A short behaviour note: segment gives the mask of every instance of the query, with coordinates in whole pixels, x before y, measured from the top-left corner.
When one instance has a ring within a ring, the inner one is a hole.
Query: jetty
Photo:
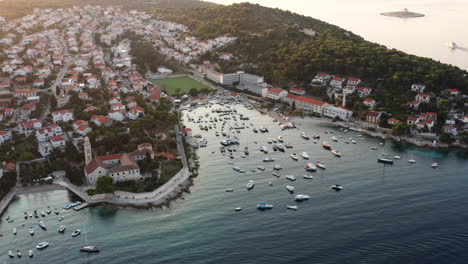
[[[83,203],[77,206],[73,207],[73,210],[77,211],[81,211],[80,210],[85,208],[89,206],[89,204],[87,203]]]

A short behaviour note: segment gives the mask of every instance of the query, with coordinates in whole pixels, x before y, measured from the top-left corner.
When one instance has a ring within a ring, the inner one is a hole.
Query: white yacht
[[[332,149],[332,154],[336,157],[341,157],[341,153],[338,151],[334,149],[333,151]]]
[[[29,250],[28,255],[29,257],[33,257],[34,253],[33,250]]]
[[[15,228],[13,228],[13,234],[16,235],[17,233],[17,229]]]
[[[322,163],[318,161],[316,164],[317,167],[324,170],[326,169],[326,166]]]
[[[280,173],[276,171],[275,171],[271,174],[276,177],[280,177]]]
[[[282,169],[281,165],[277,164],[278,165],[275,165],[273,169],[276,170],[281,170]]]
[[[313,179],[313,176],[311,175],[303,175],[303,178],[306,179]]]
[[[255,184],[254,181],[250,180],[247,184],[246,186],[247,190],[249,190],[253,188]]]
[[[45,224],[42,220],[38,222],[39,227],[40,227],[45,230],[46,228]]]
[[[43,249],[49,246],[49,243],[47,242],[41,242],[36,245],[36,249]]]
[[[31,226],[29,229],[29,231],[30,235],[34,235],[34,230]]]
[[[13,252],[14,251],[9,250],[8,253],[8,254],[10,258],[14,258],[15,256]]]
[[[286,178],[287,179],[291,181],[295,181],[297,179],[292,175],[287,175],[285,176]]]
[[[432,168],[437,168],[438,167],[438,163],[434,163],[430,166],[432,166]]]
[[[336,142],[338,141],[336,137],[334,136],[333,135],[331,139]]]
[[[297,195],[295,197],[296,202],[297,201],[301,201],[310,199],[310,196],[301,194]]]
[[[272,209],[273,207],[273,205],[272,204],[268,204],[263,202],[258,204],[257,203],[257,208],[260,210],[268,209]]]
[[[236,206],[235,211],[241,211],[243,209],[241,207],[237,207]]]
[[[295,187],[288,185],[286,185],[286,189],[290,192],[294,192]]]
[[[398,156],[395,156],[392,158],[396,159],[400,159],[402,157]]]
[[[235,191],[231,188],[228,188],[224,191],[228,192],[232,192]]]
[[[60,233],[64,233],[66,229],[66,225],[61,225],[59,228],[58,232]]]
[[[310,171],[315,172],[317,169],[316,165],[315,165],[311,163],[307,163],[304,168],[306,171]]]
[[[263,171],[267,169],[263,166],[257,166],[257,170],[258,169],[262,171]]]
[[[64,216],[60,216],[58,220],[60,221],[64,220]]]
[[[287,209],[296,210],[298,209],[298,206],[296,205],[292,205],[294,206],[287,206]]]
[[[293,160],[298,161],[299,158],[297,154],[295,153],[293,153],[290,155]]]
[[[336,191],[340,191],[344,188],[338,184],[334,184],[336,185],[332,185],[331,188]]]
[[[72,237],[75,237],[81,234],[81,231],[80,230],[76,230],[72,233]]]
[[[309,140],[310,138],[305,132],[301,132],[301,137],[306,140]]]
[[[277,138],[278,142],[282,143],[283,141],[284,143],[284,140],[282,136],[278,136]]]
[[[21,258],[22,256],[22,254],[21,250],[16,250],[16,254],[18,258]]]
[[[306,153],[308,152],[302,152],[302,158],[308,160],[310,158],[308,154]]]
[[[409,163],[415,163],[417,162],[413,159],[408,160]]]

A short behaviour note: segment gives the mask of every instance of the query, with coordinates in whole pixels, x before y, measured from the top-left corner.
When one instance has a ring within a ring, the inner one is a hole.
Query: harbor
[[[84,208],[78,211],[63,209],[66,205],[80,201],[79,197],[63,190],[18,195],[5,212],[0,223],[0,247],[4,249],[1,253],[0,260],[15,263],[28,263],[28,249],[34,249],[33,263],[86,262],[109,264],[135,262],[135,257],[129,252],[137,250],[140,263],[215,263],[220,262],[237,263],[241,260],[235,252],[243,251],[244,262],[252,263],[259,250],[272,252],[255,263],[269,263],[284,257],[284,263],[308,263],[294,258],[299,253],[305,256],[309,262],[331,263],[341,260],[357,262],[364,257],[373,263],[380,260],[410,262],[416,259],[405,254],[386,251],[389,246],[403,251],[407,244],[414,240],[412,250],[421,262],[426,251],[450,246],[459,256],[465,251],[461,245],[468,242],[458,230],[463,230],[467,195],[461,190],[468,186],[468,181],[463,173],[467,169],[466,160],[461,154],[403,147],[394,142],[371,137],[363,133],[336,127],[317,118],[291,119],[296,128],[282,130],[279,121],[248,106],[250,102],[228,103],[219,99],[223,105],[206,103],[187,108],[181,112],[184,125],[191,128],[194,136],[199,134],[207,145],[196,150],[200,161],[199,177],[193,179],[193,186],[190,191],[167,206],[145,210],[101,205]],[[80,253],[85,233],[89,242],[101,248],[98,254]],[[51,215],[32,220],[23,218],[23,212],[46,211],[48,206],[53,209]],[[309,243],[296,242],[294,246],[286,246],[290,240],[306,240],[319,241],[312,250]],[[394,160],[394,165],[378,163],[380,154]],[[23,258],[7,256],[9,251],[21,250]],[[46,248],[37,252],[35,246],[44,241],[51,244]],[[452,263],[458,259],[446,256],[437,263]],[[226,137],[234,140],[225,148],[220,142]],[[365,238],[367,242],[358,244],[351,234]],[[58,233],[60,225],[68,226],[63,236]],[[284,144],[284,151],[274,151],[274,145]],[[431,233],[419,231],[426,226],[434,226]],[[42,230],[36,223],[41,219],[48,230]],[[450,224],[449,229],[439,227],[442,221]],[[32,237],[28,232],[29,226],[34,226],[35,233]],[[80,229],[82,234],[72,238],[72,232]],[[216,109],[231,110],[224,113],[211,112]],[[389,236],[401,238],[388,243]],[[61,210],[59,216],[53,213],[54,208]],[[331,150],[325,148],[323,142],[328,142]],[[341,157],[334,156],[333,149],[340,153]],[[259,151],[263,145],[269,153]],[[15,221],[8,224],[7,215]],[[17,234],[13,236],[12,229],[17,227]],[[262,162],[266,158],[271,158],[273,162]],[[207,258],[202,253],[209,253],[213,257]],[[240,120],[240,113],[245,117],[249,120]],[[355,250],[349,251],[350,245],[355,245]],[[439,163],[437,168],[432,167],[432,163]],[[254,183],[248,189],[249,180]],[[263,243],[267,240],[278,242]]]

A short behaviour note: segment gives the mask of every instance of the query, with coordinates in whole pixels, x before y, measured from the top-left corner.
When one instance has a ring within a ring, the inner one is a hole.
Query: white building
[[[337,117],[344,121],[347,121],[352,117],[353,113],[353,112],[342,107],[338,107],[331,105],[328,104],[323,107],[323,116],[333,118],[333,119]]]

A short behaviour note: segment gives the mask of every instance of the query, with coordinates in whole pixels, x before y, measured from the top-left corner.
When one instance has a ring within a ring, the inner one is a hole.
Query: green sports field
[[[178,90],[180,94],[187,94],[190,90],[190,89],[194,88],[198,90],[207,89],[211,90],[212,88],[188,76],[181,76],[179,77],[168,78],[166,79],[154,80],[153,83],[159,87],[165,90],[168,95],[173,95],[177,93]]]

